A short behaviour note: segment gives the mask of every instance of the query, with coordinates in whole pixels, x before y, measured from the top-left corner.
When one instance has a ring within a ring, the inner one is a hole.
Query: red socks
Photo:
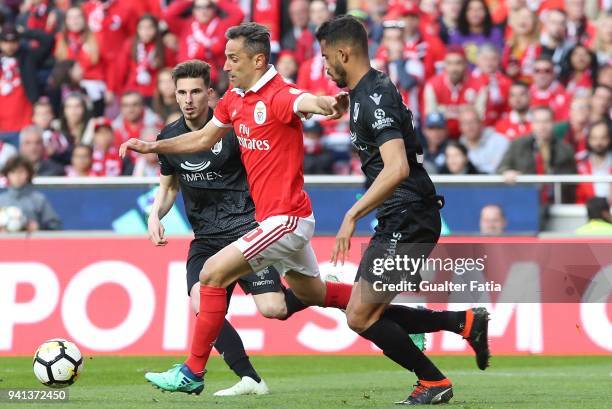
[[[332,282],[325,282],[326,288],[326,293],[323,306],[336,308],[345,309],[349,301],[351,295],[352,289],[352,285],[348,284]]]
[[[188,359],[185,361],[185,365],[197,376],[202,376],[212,348],[220,332],[223,325],[227,307],[227,302],[226,289],[201,285],[200,290],[200,310],[196,320],[191,349]]]
[[[437,381],[433,381],[419,380],[419,382],[422,386],[429,387],[435,387],[452,386],[451,382],[448,378],[444,378],[444,379]]]

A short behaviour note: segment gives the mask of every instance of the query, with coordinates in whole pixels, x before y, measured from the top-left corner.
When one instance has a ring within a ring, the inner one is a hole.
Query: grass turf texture
[[[268,396],[217,398],[211,395],[217,390],[231,386],[237,379],[217,356],[210,360],[205,392],[199,396],[176,393],[163,393],[145,382],[144,372],[165,370],[182,359],[173,357],[100,357],[86,358],[85,369],[77,383],[70,390],[70,402],[56,404],[0,403],[0,408],[118,408],[124,409],[149,408],[263,408],[277,409],[394,408],[393,402],[405,398],[412,388],[415,378],[382,356],[284,356],[280,357],[253,357],[252,361],[273,392]],[[461,356],[436,356],[433,361],[453,380],[455,397],[444,408],[480,409],[485,408],[566,409],[589,409],[608,408],[612,399],[612,357],[492,357],[492,367],[483,372],[476,368],[473,357]],[[45,388],[34,378],[30,358],[0,357],[0,388]]]

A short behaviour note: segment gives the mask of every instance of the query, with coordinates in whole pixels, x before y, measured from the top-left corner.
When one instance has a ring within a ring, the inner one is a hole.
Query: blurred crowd
[[[133,155],[121,160],[117,147],[130,137],[154,139],[161,127],[179,117],[170,70],[177,62],[197,58],[211,63],[215,101],[229,86],[223,67],[226,28],[246,20],[256,20],[272,27],[273,61],[282,77],[315,94],[334,94],[339,90],[327,76],[314,34],[316,28],[336,14],[349,13],[362,21],[369,34],[372,66],[389,74],[413,114],[428,171],[433,174],[503,174],[510,183],[520,174],[610,174],[612,169],[611,134],[612,74],[612,0],[337,0],[245,1],[235,0],[2,0],[0,7],[0,170],[16,155],[28,161],[38,176],[156,176],[159,170],[155,155]],[[360,165],[350,143],[347,120],[333,121],[316,118],[304,123],[305,169],[306,174],[361,174]],[[592,196],[611,197],[609,183],[584,183],[563,192],[564,201],[582,203]],[[543,188],[542,201],[550,201],[551,191]]]

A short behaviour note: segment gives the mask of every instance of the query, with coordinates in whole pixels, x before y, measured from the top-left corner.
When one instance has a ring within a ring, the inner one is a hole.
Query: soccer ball
[[[78,378],[83,368],[83,358],[81,352],[75,344],[69,341],[62,339],[51,339],[43,343],[36,351],[33,361],[33,368],[36,378],[45,385],[52,388],[63,388],[72,385]]]
[[[26,226],[27,219],[22,211],[19,207],[13,206],[9,206],[0,208],[0,229],[4,229],[8,232],[16,232],[24,230]]]

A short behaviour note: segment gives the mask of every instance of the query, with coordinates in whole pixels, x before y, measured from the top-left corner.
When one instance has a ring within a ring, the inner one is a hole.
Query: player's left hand
[[[128,150],[131,150],[140,153],[144,154],[148,153],[152,153],[153,146],[153,142],[148,142],[144,141],[134,138],[130,138],[129,140],[120,145],[119,154],[122,159],[126,156]]]
[[[341,265],[344,265],[346,255],[350,249],[350,241],[353,234],[355,230],[356,224],[356,220],[351,216],[347,214],[344,219],[336,237],[336,242],[332,254],[331,261],[335,267],[340,260]]]
[[[347,111],[349,107],[349,94],[343,90],[334,96],[335,101],[332,105],[332,114],[328,115],[328,119],[338,119],[342,117]]]

